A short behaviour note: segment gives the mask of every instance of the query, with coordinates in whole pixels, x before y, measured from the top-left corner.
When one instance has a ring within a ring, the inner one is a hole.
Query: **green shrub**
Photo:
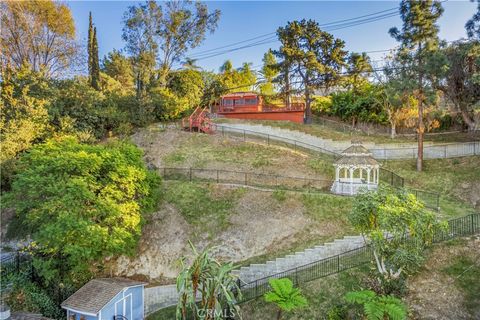
[[[55,302],[45,289],[30,281],[26,275],[22,274],[16,274],[5,277],[7,278],[2,280],[12,284],[6,300],[12,311],[18,311],[38,313],[50,318],[61,319],[64,317],[64,312]]]
[[[407,309],[404,303],[399,299],[393,296],[386,295],[384,296],[377,296],[375,292],[368,290],[361,291],[355,291],[349,292],[345,295],[345,299],[352,304],[363,305],[363,311],[367,320],[379,320],[383,319],[402,320],[407,319]]]
[[[56,273],[49,273],[46,280],[55,279],[62,275],[70,276],[73,281],[83,281],[97,267],[101,267],[104,257],[132,252],[140,235],[143,218],[141,214],[153,210],[156,206],[159,193],[159,176],[147,170],[142,160],[142,152],[135,146],[129,143],[117,141],[104,145],[90,145],[78,143],[76,139],[71,137],[64,137],[47,141],[32,148],[20,158],[11,191],[6,200],[16,211],[18,221],[33,238],[36,251],[42,258],[38,265],[38,269],[46,271],[56,270]]]

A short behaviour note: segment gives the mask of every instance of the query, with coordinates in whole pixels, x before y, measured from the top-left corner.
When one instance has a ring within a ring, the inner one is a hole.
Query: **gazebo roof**
[[[360,166],[375,167],[379,165],[379,164],[373,157],[370,151],[363,146],[362,146],[360,141],[352,141],[352,145],[345,150],[341,153],[342,157],[335,161],[334,165],[341,166]]]

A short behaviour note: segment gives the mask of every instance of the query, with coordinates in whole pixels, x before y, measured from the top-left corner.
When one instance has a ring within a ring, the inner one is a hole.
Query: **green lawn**
[[[207,183],[200,183],[180,181],[169,181],[165,184],[164,193],[164,200],[174,205],[179,211],[190,225],[198,232],[207,233],[212,236],[228,227],[228,217],[232,212],[237,199],[246,191],[242,188],[228,189],[222,189],[220,193],[218,189],[215,185]]]
[[[480,157],[477,156],[451,159],[436,159],[424,161],[424,169],[421,173],[416,171],[416,164],[415,160],[388,161],[384,162],[384,166],[399,175],[405,178],[405,185],[414,188],[440,193],[441,197],[440,205],[441,211],[445,216],[449,217],[465,215],[468,212],[475,210],[472,203],[480,192]]]
[[[333,167],[330,162],[327,166],[320,166],[306,154],[301,152],[297,152],[289,148],[284,148],[276,146],[272,146],[251,142],[244,142],[240,139],[226,139],[220,136],[216,136],[201,134],[192,134],[182,133],[179,137],[179,141],[175,144],[175,148],[168,152],[162,155],[161,161],[163,166],[174,167],[185,167],[219,169],[241,171],[250,171],[291,176],[309,177],[323,179],[332,179]],[[156,139],[162,139],[163,132],[156,132]]]

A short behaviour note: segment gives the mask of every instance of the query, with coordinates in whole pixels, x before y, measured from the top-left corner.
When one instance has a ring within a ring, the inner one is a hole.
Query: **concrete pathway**
[[[351,141],[337,141],[323,138],[302,132],[298,131],[263,125],[259,124],[237,123],[230,123],[228,124],[217,124],[217,132],[222,132],[228,134],[243,134],[243,130],[248,135],[261,137],[288,143],[325,153],[340,153],[351,145]],[[424,153],[424,159],[452,158],[465,156],[480,155],[480,141],[473,141],[475,142],[439,144],[434,144],[430,142],[425,142]],[[370,150],[375,158],[380,160],[399,159],[415,159],[417,154],[417,148],[416,144],[410,143],[386,144],[377,144],[366,141],[363,145]]]

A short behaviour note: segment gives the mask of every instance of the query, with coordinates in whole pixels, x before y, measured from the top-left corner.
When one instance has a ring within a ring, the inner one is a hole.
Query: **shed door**
[[[117,301],[115,305],[115,316],[119,316],[119,320],[121,315],[125,318],[122,320],[133,320],[132,317],[132,295],[130,294],[121,299],[121,300]]]

